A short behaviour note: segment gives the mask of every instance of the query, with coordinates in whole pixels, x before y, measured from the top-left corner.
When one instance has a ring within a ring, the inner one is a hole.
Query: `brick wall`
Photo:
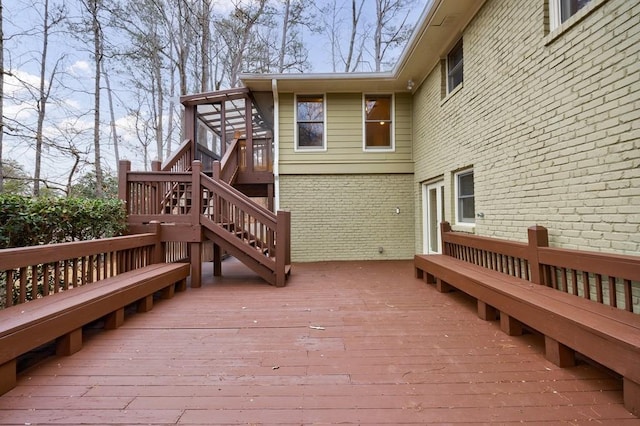
[[[410,174],[363,175],[280,175],[280,209],[291,210],[292,250],[292,260],[296,262],[332,260],[359,260],[410,259],[414,253],[414,210],[412,188],[414,176]],[[383,251],[378,253],[381,246]],[[397,215],[396,208],[400,209]]]
[[[463,33],[464,57],[464,86],[449,98],[441,99],[441,67],[436,67],[418,90],[414,99],[414,151],[416,184],[444,177],[447,220],[454,221],[453,172],[473,165],[475,177],[476,213],[483,212],[485,218],[476,218],[476,234],[520,240],[525,240],[527,226],[538,224],[549,228],[551,245],[577,249],[610,251],[634,254],[640,253],[640,2],[622,0],[594,1],[597,7],[572,25],[550,34],[546,25],[546,1],[511,1],[489,0]],[[416,190],[416,252],[422,252],[420,194]]]

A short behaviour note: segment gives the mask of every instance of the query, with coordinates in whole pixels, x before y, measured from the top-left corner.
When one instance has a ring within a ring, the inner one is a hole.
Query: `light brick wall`
[[[454,221],[453,172],[473,165],[475,177],[476,213],[481,212],[486,216],[476,219],[476,234],[526,241],[526,228],[537,223],[549,228],[551,246],[640,254],[640,2],[617,0],[605,1],[572,27],[552,39],[545,27],[545,1],[521,1],[489,0],[463,33],[464,67],[464,87],[447,99],[441,100],[441,68],[436,67],[418,90],[414,99],[414,134],[415,184],[444,177],[446,198],[446,220]],[[416,252],[422,252],[421,194],[416,190],[414,197],[416,209]]]
[[[296,262],[334,260],[364,260],[411,259],[414,253],[414,236],[413,174],[377,174],[369,175],[280,175],[280,209],[291,210],[292,260]],[[400,208],[400,213],[396,215],[396,208]],[[383,247],[383,252],[379,253],[378,248]]]

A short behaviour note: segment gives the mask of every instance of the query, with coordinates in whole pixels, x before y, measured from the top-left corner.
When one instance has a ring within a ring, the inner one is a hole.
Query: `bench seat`
[[[190,265],[186,263],[161,263],[150,265],[130,271],[83,286],[10,307],[0,311],[0,394],[4,393],[15,386],[16,378],[16,358],[21,355],[42,345],[57,339],[57,354],[62,355],[69,355],[81,349],[82,343],[82,326],[106,316],[105,328],[117,328],[124,319],[124,307],[138,301],[139,311],[148,311],[152,306],[154,293],[162,290],[165,298],[172,297],[178,283],[178,290],[186,290],[186,279],[190,272]]]
[[[445,255],[416,255],[414,261],[417,277],[434,284],[441,293],[456,288],[477,299],[478,315],[485,320],[496,319],[499,314],[501,330],[511,335],[521,334],[523,324],[545,335],[545,354],[547,359],[562,367],[575,365],[575,352],[580,353],[623,376],[624,401],[627,408],[637,416],[640,412],[640,317],[635,314],[578,297]]]

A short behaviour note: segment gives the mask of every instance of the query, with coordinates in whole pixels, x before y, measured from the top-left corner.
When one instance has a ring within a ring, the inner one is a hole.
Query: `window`
[[[393,112],[393,99],[392,95],[364,95],[364,131],[365,135],[364,142],[364,146],[365,150],[393,150],[393,124],[392,120]]]
[[[326,150],[325,135],[325,104],[323,95],[305,95],[296,97],[296,116],[297,120],[296,127],[296,150]]]
[[[467,170],[456,174],[456,201],[457,223],[470,224],[475,223],[475,208],[474,185],[474,175],[473,170]]]
[[[551,30],[554,30],[589,3],[592,0],[549,0],[550,15],[551,23]]]
[[[463,46],[462,39],[460,39],[447,56],[447,93],[449,93],[463,82]]]

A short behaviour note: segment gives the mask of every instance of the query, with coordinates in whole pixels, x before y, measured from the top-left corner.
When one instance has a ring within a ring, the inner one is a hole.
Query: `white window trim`
[[[294,118],[293,122],[294,128],[294,152],[308,153],[311,152],[327,152],[327,98],[326,93],[316,93],[306,93],[295,94],[294,99]],[[297,114],[298,97],[312,96],[315,95],[321,95],[323,98],[323,147],[299,147],[298,140],[298,112]]]
[[[549,33],[543,40],[545,45],[547,46],[589,15],[609,0],[592,0],[563,23],[561,21],[561,0],[548,0],[549,16]]]
[[[561,0],[549,0],[549,20],[550,30],[553,31],[558,28],[561,24]]]
[[[466,174],[471,172],[474,173],[474,201],[476,197],[475,190],[475,173],[473,168],[467,168],[454,173],[454,191],[455,223],[456,227],[472,229],[475,229],[476,224],[475,221],[475,216],[474,218],[474,222],[461,222],[459,218],[459,188],[458,179],[460,175]]]
[[[445,57],[445,71],[446,93],[447,97],[451,96],[459,91],[463,87],[464,83],[464,42],[462,38],[459,38],[456,42],[452,47],[447,53]],[[454,88],[450,88],[449,79],[449,57],[451,52],[456,45],[462,40],[462,49],[463,55],[462,60],[463,64],[462,81]]]
[[[396,121],[395,110],[395,93],[371,92],[362,93],[362,99],[361,103],[362,107],[362,142],[363,152],[395,152],[395,125]],[[367,95],[382,95],[391,96],[391,124],[390,128],[391,136],[391,147],[382,147],[378,148],[372,147],[367,147],[366,142],[366,105],[365,101]]]

